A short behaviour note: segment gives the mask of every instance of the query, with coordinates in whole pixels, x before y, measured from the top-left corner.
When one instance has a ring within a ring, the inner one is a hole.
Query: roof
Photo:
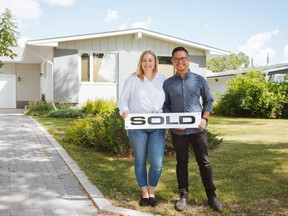
[[[209,51],[209,54],[228,55],[231,53],[228,51],[205,45],[198,43],[186,40],[171,36],[144,29],[140,28],[134,28],[136,29],[131,29],[115,31],[87,34],[70,36],[62,37],[50,38],[46,39],[34,40],[27,41],[27,44],[32,45],[46,45],[57,46],[58,42],[63,42],[79,40],[90,39],[105,37],[116,36],[131,34],[137,35],[135,36],[141,38],[143,34],[144,35],[156,38],[167,41],[181,44],[195,48],[207,51]]]
[[[64,42],[80,40],[101,38],[104,37],[108,37],[124,35],[135,34],[135,38],[141,38],[143,35],[153,37],[162,40],[179,44],[180,45],[202,50],[205,51],[206,55],[211,57],[212,56],[219,56],[228,55],[231,53],[228,51],[209,46],[194,42],[167,35],[144,29],[140,28],[135,28],[137,29],[133,29],[114,31],[97,33],[77,35],[62,37],[49,38],[43,39],[31,40],[27,41],[25,45],[24,50],[18,54],[18,58],[13,60],[0,58],[4,62],[19,61],[32,63],[36,63],[36,62],[40,63],[42,61],[41,56],[43,56],[42,53],[47,54],[52,47],[57,47],[59,42]]]
[[[209,78],[211,77],[212,78],[228,76],[232,76],[238,74],[244,74],[253,70],[261,71],[265,73],[270,73],[278,71],[287,70],[288,68],[288,63],[284,63],[282,64],[278,64],[266,66],[262,66],[251,68],[240,69],[236,70],[232,70],[220,72],[212,72],[206,73],[206,77]]]

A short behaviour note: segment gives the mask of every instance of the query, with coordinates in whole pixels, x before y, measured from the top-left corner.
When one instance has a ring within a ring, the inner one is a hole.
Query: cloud
[[[26,1],[20,0],[1,0],[0,10],[2,13],[5,9],[6,8],[10,9],[15,18],[20,21],[21,19],[23,22],[28,21],[34,21],[40,19],[43,14],[42,10],[38,1],[34,0],[24,0]]]
[[[42,1],[47,3],[51,5],[57,5],[65,7],[68,7],[74,5],[74,0],[42,0]]]
[[[265,32],[257,34],[252,36],[242,45],[238,47],[238,50],[243,52],[251,58],[253,58],[253,65],[255,66],[266,65],[267,63],[267,56],[269,56],[269,62],[273,61],[273,60],[276,56],[276,51],[268,46],[267,44],[274,36],[278,35],[279,31],[280,30],[276,29],[269,32]]]
[[[152,21],[151,17],[148,17],[146,21],[143,21],[135,22],[132,24],[132,28],[141,28],[148,29],[150,25],[152,22]]]
[[[106,21],[104,22],[110,22],[117,19],[118,17],[118,12],[114,10],[110,9],[107,11],[107,12],[106,16],[104,20]]]

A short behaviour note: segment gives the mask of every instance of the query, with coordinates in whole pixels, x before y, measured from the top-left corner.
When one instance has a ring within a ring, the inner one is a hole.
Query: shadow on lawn
[[[288,180],[287,171],[285,168],[288,164],[287,151],[288,153],[288,144],[278,143],[280,144],[262,144],[258,142],[257,144],[240,142],[226,141],[222,145],[213,156],[212,163],[214,170],[214,177],[217,182],[217,186],[219,189],[220,196],[225,200],[232,213],[245,213],[253,215],[283,215],[283,213],[287,213],[288,203],[288,195],[287,197],[288,188],[287,184]]]

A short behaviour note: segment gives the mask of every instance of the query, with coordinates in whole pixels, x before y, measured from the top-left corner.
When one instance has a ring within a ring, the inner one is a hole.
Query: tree
[[[236,55],[235,53],[230,54],[229,56],[221,57],[217,57],[207,61],[207,68],[212,71],[215,72],[219,72],[227,70],[236,70],[240,68],[247,68],[249,65],[250,64],[249,57],[242,52],[240,52]]]
[[[15,21],[14,22],[14,17],[9,9],[6,8],[5,10],[0,17],[0,57],[3,56],[12,58],[12,59],[17,56],[11,49],[12,46],[17,46],[17,41],[19,34],[17,31],[17,25]],[[0,59],[0,69],[4,65],[2,61]]]

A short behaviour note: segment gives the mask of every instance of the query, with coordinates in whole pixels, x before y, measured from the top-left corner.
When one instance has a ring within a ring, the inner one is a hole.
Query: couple
[[[222,205],[218,200],[215,192],[216,188],[213,182],[212,171],[209,160],[208,153],[208,143],[207,134],[205,129],[208,122],[208,118],[212,110],[213,99],[209,91],[205,78],[190,71],[189,66],[190,58],[187,50],[183,47],[176,47],[172,52],[172,61],[177,73],[166,80],[164,76],[157,73],[158,67],[158,59],[154,52],[147,50],[142,53],[138,64],[137,71],[128,77],[123,88],[118,104],[120,111],[120,115],[125,119],[130,112],[132,114],[137,113],[142,114],[146,113],[195,112],[202,112],[202,117],[201,122],[198,128],[176,129],[172,129],[172,141],[176,154],[177,165],[176,166],[176,173],[180,198],[175,205],[176,210],[181,211],[185,209],[187,205],[188,193],[188,153],[189,145],[192,145],[199,168],[202,180],[208,199],[208,205],[217,211],[222,211]],[[162,171],[162,163],[166,141],[165,134],[165,129],[128,129],[127,132],[134,154],[134,170],[141,192],[140,206],[150,206],[155,207],[157,204],[155,197],[155,190],[159,181]],[[147,175],[146,164],[147,157],[149,157],[150,167]]]

